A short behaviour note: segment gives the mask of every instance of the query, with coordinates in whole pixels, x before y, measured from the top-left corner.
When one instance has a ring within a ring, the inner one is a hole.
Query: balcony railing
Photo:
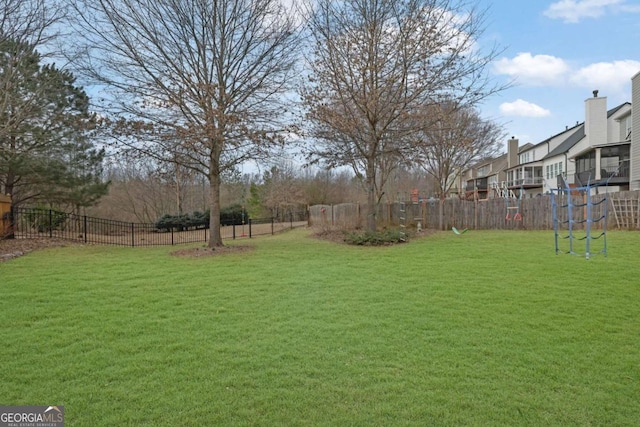
[[[487,179],[477,179],[479,180],[471,181],[467,181],[466,185],[465,186],[465,191],[472,191],[476,190],[485,191],[489,188],[487,181]]]
[[[616,183],[627,182],[630,175],[629,167],[629,163],[625,161],[619,166],[608,166],[600,169],[600,180],[610,180]],[[596,168],[577,172],[576,171],[575,178],[576,183],[580,183],[582,185],[587,185],[587,183],[596,181]]]
[[[507,182],[508,187],[532,186],[542,186],[544,180],[543,177],[530,177],[526,178],[513,180]]]

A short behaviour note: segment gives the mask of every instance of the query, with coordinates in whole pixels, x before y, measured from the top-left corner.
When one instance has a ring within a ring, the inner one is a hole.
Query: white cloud
[[[539,86],[543,85],[558,84],[562,82],[569,70],[569,66],[563,59],[548,55],[533,55],[529,52],[519,53],[514,59],[503,58],[497,61],[494,66],[494,71],[500,74],[508,75],[518,79],[518,84],[535,85]]]
[[[509,116],[532,117],[545,117],[550,115],[552,113],[550,111],[539,106],[533,103],[528,102],[521,99],[508,103],[504,103],[500,105],[500,110],[502,114]]]
[[[570,78],[571,83],[577,86],[600,90],[605,97],[607,93],[618,94],[624,91],[633,76],[640,71],[640,62],[632,60],[624,60],[620,61],[595,63],[577,70]]]
[[[640,72],[640,61],[632,60],[621,60],[609,62],[602,62],[590,64],[579,69],[572,69],[564,59],[548,55],[534,55],[527,53],[520,53],[512,59],[503,58],[494,63],[494,70],[497,74],[508,75],[516,80],[516,85],[529,86],[552,86],[557,87],[565,85],[582,88],[597,89],[604,95],[620,95],[627,91],[630,80],[636,73]]]
[[[627,4],[620,6],[620,11],[628,13],[640,13],[640,5],[625,5]]]
[[[597,18],[604,15],[609,12],[640,12],[639,6],[627,4],[627,0],[562,0],[550,5],[543,13],[548,17],[552,19],[561,19],[566,23],[577,23],[584,18]]]

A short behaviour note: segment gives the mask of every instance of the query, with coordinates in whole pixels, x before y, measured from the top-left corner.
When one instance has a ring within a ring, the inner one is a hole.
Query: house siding
[[[632,79],[632,130],[630,158],[631,162],[630,169],[630,189],[635,190],[640,189],[640,73],[637,73]]]
[[[607,101],[606,97],[594,97],[586,100],[585,105],[585,132],[589,145],[604,144],[607,140]]]

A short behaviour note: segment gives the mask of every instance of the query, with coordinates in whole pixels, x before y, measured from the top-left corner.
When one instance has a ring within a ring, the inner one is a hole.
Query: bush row
[[[190,214],[174,215],[170,215],[166,214],[159,218],[155,225],[157,229],[169,231],[172,230],[181,231],[185,231],[189,229],[208,228],[210,221],[210,210],[202,212],[196,211]],[[230,206],[226,207],[221,210],[221,225],[239,225],[248,222],[248,218],[246,212],[240,204],[235,204]]]

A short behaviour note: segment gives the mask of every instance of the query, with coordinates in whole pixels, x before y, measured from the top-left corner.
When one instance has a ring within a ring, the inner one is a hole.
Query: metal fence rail
[[[16,238],[55,238],[86,243],[125,246],[156,246],[208,242],[210,231],[207,225],[203,225],[184,228],[158,229],[155,224],[143,223],[132,223],[91,217],[47,209],[25,208],[13,208],[11,212],[11,221],[10,233]],[[221,236],[223,240],[230,240],[271,234],[288,229],[307,225],[307,212],[291,212],[288,222],[278,221],[274,218],[249,219],[246,224],[225,225],[221,227]]]

